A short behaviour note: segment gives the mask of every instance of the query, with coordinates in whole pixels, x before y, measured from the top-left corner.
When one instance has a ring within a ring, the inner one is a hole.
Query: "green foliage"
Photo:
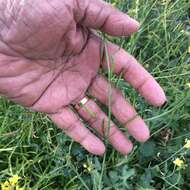
[[[38,190],[60,190],[64,189],[69,190],[129,190],[169,190],[181,189],[186,190],[190,189],[190,152],[181,149],[185,142],[185,139],[190,137],[190,90],[186,85],[190,80],[190,54],[187,53],[187,48],[190,29],[190,4],[188,0],[172,0],[165,4],[163,0],[122,0],[117,3],[118,8],[136,18],[141,22],[141,28],[138,33],[129,38],[108,38],[121,46],[136,57],[152,74],[159,82],[165,90],[168,98],[167,104],[160,108],[154,108],[145,103],[143,99],[127,84],[121,79],[114,76],[111,79],[124,93],[130,100],[149,125],[152,133],[151,139],[147,143],[141,144],[134,142],[135,146],[133,152],[126,156],[121,155],[108,146],[106,156],[102,158],[88,154],[84,149],[63,134],[61,130],[56,128],[45,115],[37,113],[33,113],[0,97],[0,181],[6,179],[8,175],[16,173],[23,177],[23,183],[27,189]],[[172,161],[179,156],[184,156],[186,167],[177,171]],[[91,168],[90,172],[83,167],[83,164],[88,164]]]

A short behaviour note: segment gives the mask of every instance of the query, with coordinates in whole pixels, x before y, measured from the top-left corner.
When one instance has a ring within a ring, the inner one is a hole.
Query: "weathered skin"
[[[87,90],[95,97],[99,98],[104,104],[106,100],[101,100],[103,95],[98,94],[98,88],[106,89],[108,86],[107,82],[102,77],[96,76],[101,65],[101,47],[102,43],[101,39],[92,32],[92,29],[99,29],[112,35],[119,36],[126,36],[137,30],[139,26],[137,22],[100,0],[18,0],[14,1],[8,0],[0,0],[0,94],[7,97],[12,100],[35,111],[43,112],[47,113],[54,122],[60,127],[66,129],[66,133],[85,147],[89,151],[95,154],[102,154],[104,151],[104,146],[98,138],[87,130],[78,119],[78,117],[70,108],[70,106],[77,103],[84,97]],[[165,100],[165,96],[162,90],[152,77],[138,64],[134,58],[123,50],[119,50],[114,44],[109,43],[107,44],[110,54],[114,53],[114,58],[116,66],[114,72],[118,74],[122,71],[125,73],[124,78],[136,88],[148,101],[154,105],[161,105]],[[110,143],[119,151],[124,154],[128,153],[132,147],[130,141],[114,126],[115,131],[110,138]],[[120,110],[115,109],[115,114],[121,122],[128,119],[136,114],[133,108],[127,103],[123,103],[124,99],[120,92],[116,91],[116,99],[120,100]],[[147,139],[149,135],[148,130],[142,119],[138,116],[137,123],[131,124],[132,132],[128,131],[138,140],[143,141]],[[88,101],[89,107],[95,112],[98,108],[94,102]],[[97,118],[101,118],[99,121],[107,119],[103,112],[97,111]],[[77,110],[85,120],[86,117],[82,110]],[[99,123],[95,126],[91,123],[92,127],[98,128]],[[119,137],[121,139],[120,143],[116,143]],[[105,60],[102,67],[106,68]]]

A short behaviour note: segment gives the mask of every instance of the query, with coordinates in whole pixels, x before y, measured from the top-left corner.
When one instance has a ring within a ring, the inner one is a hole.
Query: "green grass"
[[[123,156],[118,153],[108,146],[105,157],[99,157],[88,154],[84,149],[67,137],[45,116],[39,113],[31,113],[27,110],[3,98],[0,98],[0,181],[4,181],[10,175],[17,174],[22,177],[22,183],[26,189],[39,190],[60,190],[64,189],[69,190],[129,190],[170,190],[177,189],[186,190],[190,190],[190,152],[186,151],[183,147],[186,138],[190,138],[190,90],[185,83],[190,82],[190,54],[187,53],[188,41],[190,37],[190,2],[187,0],[171,0],[170,3],[162,4],[160,0],[122,0],[116,5],[124,12],[128,11],[130,15],[138,19],[141,23],[141,28],[138,33],[129,38],[111,38],[111,40],[118,44],[137,57],[140,62],[152,73],[162,86],[167,94],[168,100],[167,104],[160,108],[155,108],[146,104],[142,98],[127,84],[123,80],[108,73],[110,80],[123,91],[144,118],[147,123],[150,127],[152,134],[151,139],[145,144],[134,142],[134,151],[127,156]],[[184,169],[177,169],[172,162],[176,157],[184,157],[185,165]],[[89,173],[83,166],[86,162],[92,169]]]

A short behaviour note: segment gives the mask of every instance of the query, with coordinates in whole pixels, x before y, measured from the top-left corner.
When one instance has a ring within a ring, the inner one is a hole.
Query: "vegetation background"
[[[45,115],[38,113],[32,113],[20,106],[8,101],[4,98],[0,98],[0,182],[4,181],[10,176],[17,174],[22,177],[21,184],[27,190],[60,190],[64,189],[69,190],[166,190],[190,190],[190,150],[184,148],[185,140],[190,138],[190,50],[188,51],[188,41],[190,38],[190,0],[116,0],[118,1],[108,1],[123,11],[134,17],[141,22],[141,28],[138,33],[129,38],[108,38],[121,46],[136,57],[155,77],[163,87],[168,97],[168,102],[162,108],[154,108],[145,103],[143,99],[127,84],[121,79],[114,76],[111,79],[113,83],[119,87],[137,109],[150,127],[152,135],[150,140],[146,143],[142,144],[135,142],[134,151],[127,156],[123,156],[118,153],[108,146],[107,151],[104,157],[99,157],[88,154],[83,148],[62,133]],[[182,167],[175,166],[173,162],[177,157],[184,161]]]

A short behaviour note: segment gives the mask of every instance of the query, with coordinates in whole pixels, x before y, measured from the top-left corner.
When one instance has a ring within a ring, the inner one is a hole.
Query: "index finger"
[[[166,101],[166,97],[164,92],[162,88],[149,72],[131,55],[125,51],[125,50],[110,42],[109,42],[105,44],[107,48],[107,52],[104,52],[108,54],[109,54],[110,60],[110,61],[104,59],[102,64],[105,69],[108,69],[108,65],[112,68],[114,73],[117,74],[122,74],[124,79],[130,84],[151,104],[155,106],[160,106]]]
[[[108,3],[105,2],[101,0],[76,0],[76,3],[74,13],[75,19],[77,23],[93,29],[98,29],[111,35],[116,36],[127,36],[131,34],[132,33],[137,31],[139,27],[139,23],[134,19],[123,13]]]

